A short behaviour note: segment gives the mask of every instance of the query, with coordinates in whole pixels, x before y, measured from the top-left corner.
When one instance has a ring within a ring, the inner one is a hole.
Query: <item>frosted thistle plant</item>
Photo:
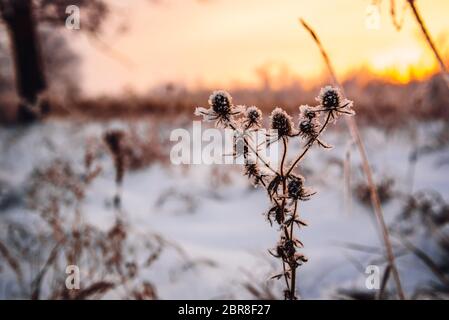
[[[299,107],[299,118],[296,126],[292,117],[281,108],[277,107],[272,112],[269,118],[269,131],[266,135],[267,144],[256,144],[248,133],[263,129],[263,114],[256,106],[246,107],[233,105],[231,95],[225,91],[216,91],[209,97],[209,109],[199,107],[195,110],[195,114],[203,117],[203,121],[215,121],[216,126],[234,130],[235,135],[240,138],[234,142],[243,144],[244,169],[243,174],[255,185],[265,189],[270,200],[270,207],[265,214],[270,225],[277,224],[279,228],[279,239],[275,246],[268,251],[272,256],[280,260],[281,267],[280,272],[274,275],[271,279],[283,279],[285,283],[284,298],[288,300],[297,300],[296,289],[296,274],[298,267],[307,262],[307,258],[301,251],[303,245],[294,232],[308,225],[299,217],[299,202],[309,200],[315,193],[306,187],[306,179],[295,171],[299,171],[298,166],[314,145],[321,149],[327,149],[332,148],[321,140],[321,136],[331,122],[335,123],[340,115],[351,116],[355,114],[352,108],[353,102],[344,98],[339,89],[329,86],[325,86],[317,97],[318,105],[313,107],[306,105]],[[267,148],[271,143],[280,142],[282,146],[282,155],[280,163],[274,166],[262,157],[260,148]],[[293,160],[288,164],[288,147],[291,139],[302,139],[302,148],[299,153],[293,155]],[[234,153],[235,157],[243,154]]]

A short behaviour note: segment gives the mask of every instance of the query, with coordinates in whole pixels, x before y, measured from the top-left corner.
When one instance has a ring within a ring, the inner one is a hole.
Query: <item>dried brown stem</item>
[[[391,266],[389,265],[387,265],[382,278],[381,285],[381,286],[378,293],[376,297],[378,301],[382,299],[386,289],[386,286],[388,282],[391,272]]]
[[[404,5],[402,8],[402,13],[400,18],[398,18],[396,11],[396,9],[395,0],[390,0],[390,13],[392,22],[397,31],[400,31],[403,25],[405,15],[406,3],[404,3]]]
[[[415,18],[420,27],[423,34],[426,40],[434,54],[439,64],[441,71],[447,74],[449,72],[448,71],[438,50],[432,39],[428,30],[422,18],[418,9],[415,4],[415,0],[406,0],[410,6],[414,15]]]

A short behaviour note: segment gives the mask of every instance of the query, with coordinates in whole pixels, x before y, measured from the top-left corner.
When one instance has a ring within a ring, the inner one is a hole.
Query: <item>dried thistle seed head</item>
[[[338,108],[339,107],[342,100],[342,97],[339,89],[329,86],[325,86],[327,87],[322,88],[318,97],[317,96],[317,100],[324,109],[329,110],[334,110]]]
[[[317,117],[318,113],[314,109],[314,108],[308,105],[302,105],[299,107],[300,113],[300,119],[307,119],[311,120]]]
[[[283,181],[283,177],[280,175],[276,174],[276,175],[272,177],[266,189],[270,197],[271,200],[278,191],[280,185]]]
[[[253,185],[256,186],[262,181],[265,176],[261,171],[259,167],[256,163],[252,162],[246,162],[244,166],[244,175],[248,177],[252,182]]]
[[[196,107],[194,114],[198,116],[203,116],[203,121],[216,121],[215,125],[218,127],[222,127],[226,128],[232,125],[233,117],[243,112],[245,106],[234,106],[232,103],[232,98],[230,94],[222,90],[214,91],[212,95],[210,96],[208,101],[210,108],[208,109],[201,107]]]
[[[261,173],[260,172],[259,166],[255,163],[250,163],[246,162],[244,166],[245,170],[245,174],[243,174],[249,177],[249,178],[254,177],[260,176]]]
[[[304,183],[305,179],[301,176],[297,176],[296,175],[292,176],[289,176],[289,181],[287,185],[287,194],[290,199],[294,201],[299,201],[297,200],[305,201],[309,200],[310,197],[315,193],[304,187]]]
[[[282,236],[280,240],[278,242],[276,246],[275,250],[277,257],[279,257],[285,260],[293,260],[294,256],[295,256],[296,250],[294,241],[287,239],[283,236]]]
[[[285,240],[283,244],[283,251],[285,256],[289,258],[295,257],[294,256],[296,252],[296,249],[293,241],[289,239],[287,240]]]
[[[299,126],[300,135],[305,138],[314,138],[318,136],[319,128],[319,122],[315,119],[303,119],[303,120],[299,122]]]
[[[278,257],[283,257],[284,255],[283,247],[282,243],[278,243],[278,244],[275,249],[276,251],[277,258]]]
[[[311,121],[307,120],[304,120],[299,123],[299,128],[301,132],[302,133],[306,135],[311,135],[309,134],[313,132],[313,127]]]
[[[279,138],[283,137],[290,136],[293,134],[293,124],[291,116],[288,115],[283,109],[279,108],[275,108],[272,112],[270,118],[270,123],[271,129],[276,130]]]
[[[293,176],[295,177],[291,178],[287,185],[288,197],[297,200],[301,199],[304,195],[304,178],[301,176]]]
[[[261,126],[262,117],[262,113],[260,109],[255,106],[252,106],[247,108],[244,115],[245,115],[244,124],[246,129],[253,128],[260,128]]]
[[[322,109],[319,111],[325,111],[329,112],[328,116],[335,122],[339,115],[348,115],[352,116],[356,113],[352,110],[353,102],[343,97],[339,89],[329,86],[325,86],[327,87],[322,88],[319,95],[317,99],[319,102]]]
[[[210,96],[208,102],[213,111],[219,115],[224,116],[229,116],[231,115],[232,107],[232,99],[231,95],[227,92],[223,90],[217,90],[219,91],[214,91]]]
[[[267,214],[267,217],[271,224],[271,220],[273,216],[275,220],[279,225],[282,225],[283,224],[285,220],[285,216],[289,213],[289,211],[286,206],[282,207],[282,206],[276,203],[273,207],[271,207]]]

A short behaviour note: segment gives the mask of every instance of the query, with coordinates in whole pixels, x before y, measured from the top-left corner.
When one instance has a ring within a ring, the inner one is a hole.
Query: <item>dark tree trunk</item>
[[[46,104],[39,101],[39,96],[47,87],[40,45],[37,30],[37,25],[36,20],[33,14],[32,0],[11,0],[9,4],[8,8],[4,8],[3,16],[8,28],[10,41],[14,59],[16,84],[17,90],[22,102],[19,104],[18,115],[19,121],[26,122],[31,122],[37,119],[42,112],[42,107]]]

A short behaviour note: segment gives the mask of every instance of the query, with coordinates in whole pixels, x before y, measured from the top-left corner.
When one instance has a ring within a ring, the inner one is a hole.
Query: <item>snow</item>
[[[188,259],[204,262],[189,268],[181,268],[183,261],[175,251],[164,254],[143,277],[155,284],[159,297],[163,299],[210,299],[227,297],[237,299],[252,298],[242,285],[251,279],[263,285],[278,268],[278,261],[270,256],[267,250],[275,245],[278,233],[275,226],[271,227],[263,215],[269,205],[265,192],[249,185],[238,166],[220,165],[194,165],[189,167],[155,164],[145,169],[126,173],[123,186],[123,209],[130,231],[136,235],[157,233],[181,249]],[[304,252],[310,260],[298,270],[298,287],[301,297],[307,299],[330,299],[338,288],[365,288],[365,268],[381,255],[345,249],[342,244],[351,243],[382,248],[379,239],[371,209],[359,203],[354,197],[351,202],[352,210],[348,212],[344,199],[344,179],[341,168],[331,160],[339,158],[342,162],[349,149],[351,154],[353,182],[361,180],[360,159],[345,130],[330,128],[325,134],[324,140],[334,145],[334,149],[325,152],[313,150],[304,163],[306,181],[318,193],[300,206],[300,216],[309,224],[297,234],[305,245]],[[34,168],[47,164],[54,158],[67,159],[81,167],[87,138],[100,136],[105,129],[113,127],[128,127],[125,122],[72,122],[54,120],[26,129],[0,128],[0,182],[11,192],[17,192],[22,199],[28,177]],[[404,130],[386,133],[376,128],[365,128],[363,132],[369,157],[377,178],[386,175],[395,177],[395,187],[405,192],[409,190],[408,158],[413,145],[409,134]],[[108,228],[114,221],[110,203],[115,190],[113,166],[109,158],[105,156],[100,159],[103,171],[90,187],[82,207],[85,218],[102,229]],[[435,189],[447,200],[449,196],[449,166],[439,164],[440,160],[448,158],[448,147],[419,158],[413,190]],[[410,292],[415,286],[433,278],[424,266],[408,254],[397,260],[406,291]],[[10,206],[0,212],[0,226],[14,219],[27,223],[37,219],[22,201],[16,206]],[[400,209],[400,200],[394,200],[383,206],[386,221],[392,221]],[[420,127],[417,134],[423,141],[442,125],[435,123]],[[283,282],[273,280],[274,291],[280,298]],[[0,273],[0,288],[8,284],[5,274]],[[217,182],[215,178],[225,174],[230,182]],[[167,198],[161,202],[162,194],[168,194]],[[428,252],[432,252],[432,245],[428,244]],[[421,239],[421,244],[426,245],[425,239]],[[118,298],[112,294],[107,298]]]

